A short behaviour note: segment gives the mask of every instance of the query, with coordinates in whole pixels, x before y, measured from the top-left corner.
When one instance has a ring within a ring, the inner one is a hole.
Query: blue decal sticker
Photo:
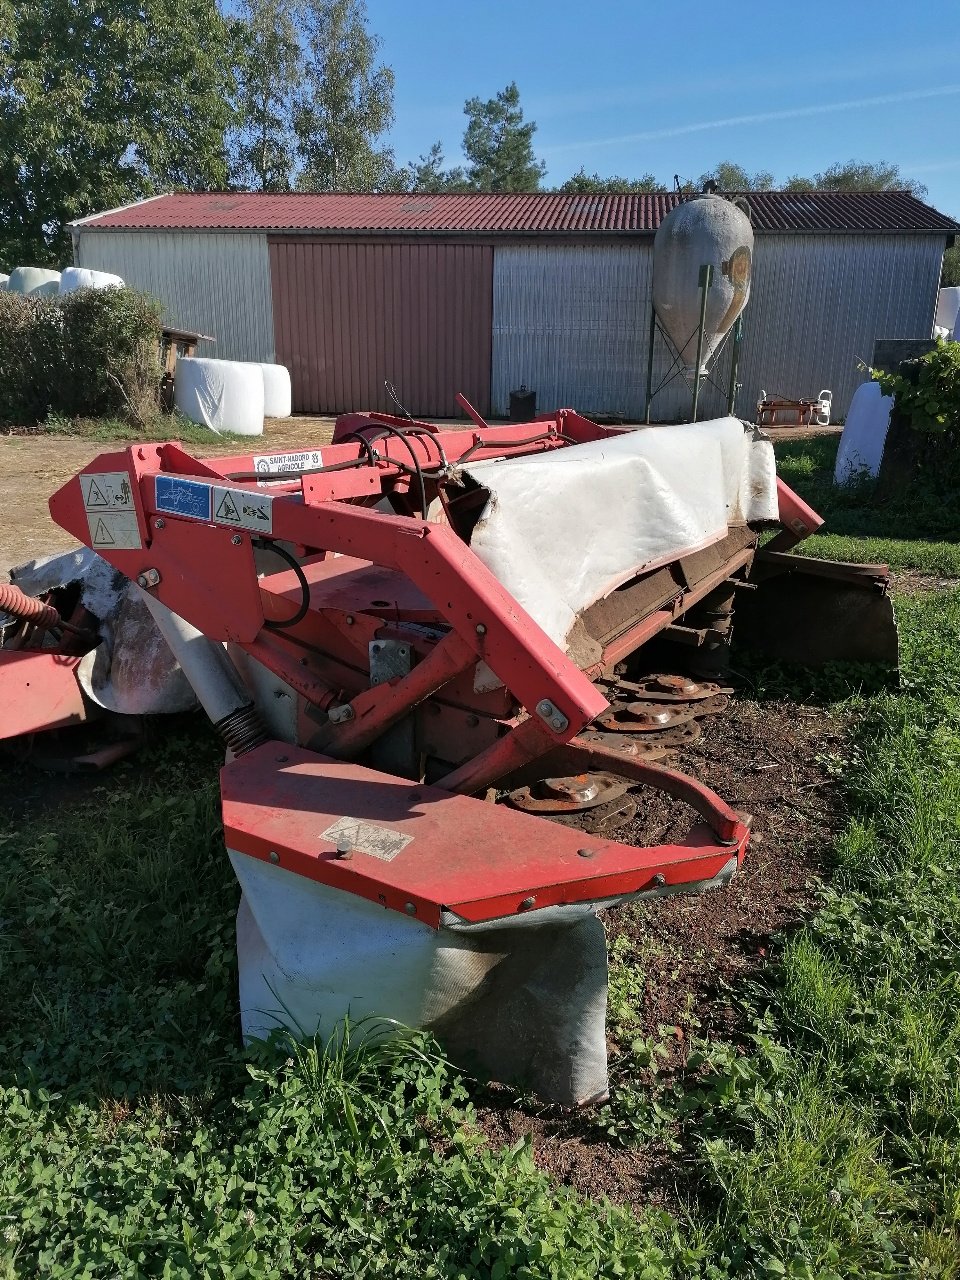
[[[211,489],[210,485],[184,479],[157,474],[155,481],[155,506],[157,511],[200,520],[209,520],[211,516]]]

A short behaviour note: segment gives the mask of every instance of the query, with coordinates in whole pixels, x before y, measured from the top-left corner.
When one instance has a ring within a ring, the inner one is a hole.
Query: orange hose
[[[54,607],[26,594],[18,587],[12,584],[0,584],[0,612],[4,612],[31,623],[43,630],[48,630],[59,625],[61,621],[59,613]]]

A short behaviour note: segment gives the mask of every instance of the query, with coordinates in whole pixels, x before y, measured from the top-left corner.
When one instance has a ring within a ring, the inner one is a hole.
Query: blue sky
[[[650,171],[669,184],[674,173],[695,177],[723,158],[773,173],[779,181],[793,173],[810,174],[849,159],[890,161],[928,186],[928,202],[955,217],[960,211],[960,6],[840,0],[788,4],[730,0],[726,3],[637,3],[548,0],[367,0],[371,29],[383,39],[381,56],[396,71],[395,124],[390,136],[399,163],[414,158],[440,139],[449,165],[459,160],[466,97],[488,98],[516,79],[526,117],[538,123],[534,149],[548,165],[548,183],[559,183],[578,169],[633,176]]]

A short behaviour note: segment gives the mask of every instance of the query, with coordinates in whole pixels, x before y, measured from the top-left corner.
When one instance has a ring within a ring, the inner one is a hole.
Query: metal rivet
[[[475,628],[478,635],[486,635],[487,629],[485,625],[481,623],[478,623]]]
[[[350,625],[350,626],[354,625],[355,620],[353,615],[347,615],[345,619],[346,625]]]
[[[660,887],[666,884],[666,879],[665,875],[661,873],[657,873],[653,878],[653,884],[658,887]]]
[[[231,537],[231,543],[236,546],[241,545],[243,540],[241,535],[236,534]]]
[[[526,910],[532,908],[535,904],[535,897],[531,896],[521,900],[520,909]]]
[[[414,915],[418,912],[415,904],[411,902],[407,902],[405,905],[405,912],[409,915]]]
[[[275,864],[279,863],[280,859],[279,854],[275,851],[270,851],[269,856],[271,862]]]
[[[588,848],[581,848],[576,851],[581,858],[591,858],[595,856],[595,850]]]
[[[165,526],[165,521],[161,518],[157,518],[154,523],[154,528],[157,530],[162,530]]]

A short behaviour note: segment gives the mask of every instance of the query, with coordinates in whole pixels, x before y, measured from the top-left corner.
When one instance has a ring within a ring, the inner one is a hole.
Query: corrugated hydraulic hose
[[[33,624],[42,630],[49,630],[61,625],[61,618],[56,608],[24,593],[21,589],[13,584],[0,584],[0,611]]]

